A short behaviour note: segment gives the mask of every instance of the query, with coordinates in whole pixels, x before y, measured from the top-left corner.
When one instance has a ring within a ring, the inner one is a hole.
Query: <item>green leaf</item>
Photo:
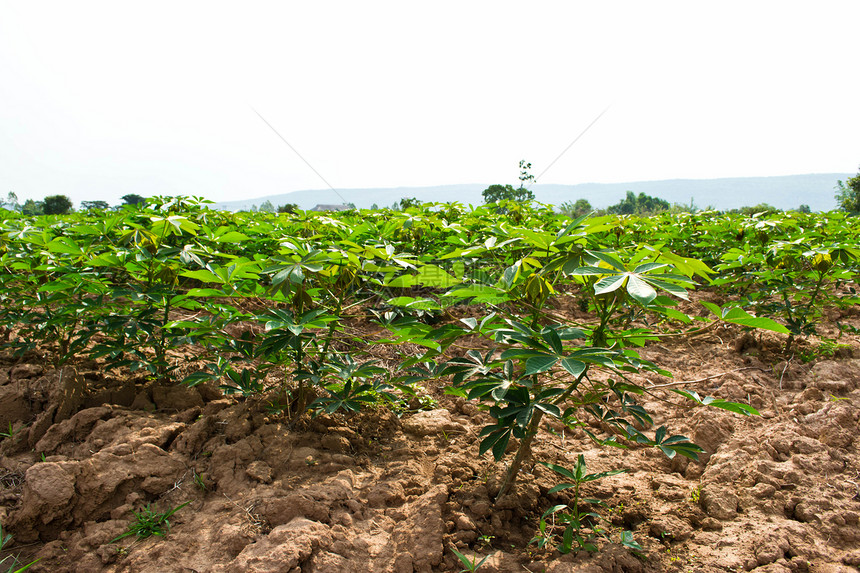
[[[728,307],[721,309],[715,304],[701,300],[701,304],[724,321],[749,327],[762,329],[785,334],[791,333],[787,328],[771,319],[764,317],[756,317],[748,313],[739,307]]]
[[[732,402],[720,399],[714,399],[705,402],[705,405],[729,411],[747,416],[752,415],[760,415],[760,413],[754,408],[748,405],[740,403]]]
[[[653,288],[640,278],[634,275],[630,275],[627,286],[628,293],[641,304],[646,305],[656,298],[657,294]]]
[[[208,288],[196,288],[188,290],[187,294],[192,297],[224,297],[229,295],[221,290]]]
[[[568,509],[568,505],[555,505],[546,510],[542,515],[540,519],[544,519],[547,517],[560,511]],[[564,484],[568,486],[572,486],[575,484]]]
[[[180,276],[182,276],[210,283],[222,283],[224,282],[219,276],[208,270],[202,269],[182,272]]]
[[[663,252],[658,258],[658,260],[666,260],[672,264],[677,271],[688,276],[697,275],[708,281],[710,274],[716,273],[708,265],[701,261],[693,258],[685,258],[670,252]]]
[[[613,292],[623,286],[623,285],[627,278],[625,275],[614,275],[603,278],[594,285],[595,294],[599,295]]]
[[[692,319],[686,314],[682,312],[672,308],[659,308],[655,310],[669,318],[680,321],[687,324],[691,323]]]
[[[542,462],[538,462],[543,465],[549,469],[559,474],[568,479],[576,481],[576,477],[573,472],[563,467],[556,464],[540,461]]]
[[[644,273],[661,268],[665,267],[668,265],[665,263],[650,262],[641,264],[635,267],[634,272],[638,274]]]
[[[746,326],[780,333],[789,334],[790,332],[786,327],[769,318],[763,317],[756,317],[749,314],[739,307],[734,307],[722,316],[724,321]]]
[[[609,274],[614,275],[618,274],[617,272],[604,267],[586,266],[581,266],[569,270],[565,269],[565,273],[578,276],[601,275]]]
[[[408,288],[414,286],[417,282],[415,275],[408,274],[404,274],[397,277],[385,283],[385,286],[395,288]]]
[[[47,247],[50,252],[59,253],[78,255],[83,255],[84,251],[75,241],[68,237],[58,237],[49,243]]]
[[[714,314],[719,317],[721,317],[721,310],[719,306],[713,303],[706,301],[700,301],[700,305],[701,304]]]
[[[620,260],[606,253],[595,251],[587,251],[588,254],[608,264],[612,267],[618,271],[622,273],[626,272],[626,269],[623,264]]]
[[[576,487],[576,483],[563,483],[555,486],[548,490],[548,494],[552,494],[557,492]],[[568,506],[560,506],[565,508]]]
[[[525,367],[525,375],[528,376],[548,370],[554,366],[558,360],[558,357],[549,355],[542,355],[540,356],[534,356],[526,360]]]
[[[569,373],[573,376],[576,377],[580,376],[586,369],[586,365],[585,363],[570,357],[566,357],[561,360],[561,366]]]
[[[584,475],[581,481],[586,482],[593,481],[607,477],[624,473],[628,470],[620,469],[618,470],[613,470],[591,474]]]
[[[433,265],[425,265],[419,269],[418,275],[415,278],[417,284],[427,287],[449,288],[462,282],[456,279],[440,267]]]
[[[641,278],[652,285],[662,289],[676,296],[685,300],[689,300],[687,291],[682,287],[670,282],[662,280],[650,276],[646,276]]]
[[[644,551],[643,547],[637,542],[635,540],[631,531],[624,531],[621,533],[620,540],[621,544],[626,547],[635,551]]]
[[[701,405],[709,406],[733,412],[744,415],[760,415],[758,411],[750,406],[745,404],[732,402],[712,397],[700,397],[697,392],[676,388],[671,391],[676,393]]]
[[[547,328],[541,335],[544,340],[549,344],[553,351],[557,354],[561,354],[563,351],[561,339],[558,334],[555,330],[551,328]]]
[[[497,441],[494,442],[492,449],[493,455],[495,460],[499,461],[503,457],[505,452],[511,435],[510,431],[506,431]]]
[[[236,231],[230,231],[226,233],[215,238],[215,241],[219,243],[237,243],[249,240],[248,236],[240,232]]]

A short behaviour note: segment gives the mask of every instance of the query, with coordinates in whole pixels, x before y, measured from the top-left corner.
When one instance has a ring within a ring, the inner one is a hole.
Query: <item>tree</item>
[[[504,200],[520,202],[528,202],[534,200],[535,196],[533,192],[525,187],[526,182],[532,182],[536,179],[530,172],[532,165],[524,160],[519,161],[520,176],[519,174],[520,186],[516,190],[510,185],[504,185],[498,184],[492,185],[482,192],[485,203],[497,203]]]
[[[66,195],[54,195],[45,197],[43,203],[43,212],[47,215],[56,215],[65,214],[71,211],[73,205],[71,200]]]
[[[106,210],[110,208],[109,204],[105,201],[98,200],[94,201],[81,201],[81,208],[88,211],[97,210]]]
[[[40,215],[44,214],[44,204],[41,200],[37,202],[32,199],[27,199],[21,207],[21,212],[25,215],[31,216]]]
[[[527,202],[535,199],[534,193],[523,187],[515,189],[510,185],[504,185],[496,184],[489,187],[482,192],[485,203],[497,203],[504,200],[509,200],[519,202]]]
[[[277,211],[279,213],[295,213],[298,208],[298,204],[292,203],[286,203],[288,204],[278,206]]]
[[[20,211],[21,207],[18,202],[17,195],[13,191],[9,191],[7,197],[6,201],[0,201],[0,208],[4,208],[13,211]]]
[[[404,211],[409,208],[418,207],[422,204],[422,201],[416,198],[412,197],[413,198],[402,198],[399,202],[399,210]]]
[[[618,203],[607,208],[608,213],[621,215],[638,214],[640,215],[651,214],[668,210],[670,206],[668,202],[659,198],[649,196],[641,192],[637,197],[633,192],[628,190],[624,199]]]
[[[575,203],[567,201],[559,205],[560,212],[565,215],[571,217],[579,217],[591,212],[593,209],[589,201],[585,199],[578,199]]]
[[[379,208],[377,204],[375,203],[373,203],[370,207],[371,210],[378,210]]]
[[[728,211],[730,213],[738,213],[750,216],[758,214],[766,214],[768,215],[780,212],[780,209],[766,203],[760,203],[754,206],[746,206]]]
[[[801,204],[798,209],[798,212],[802,213],[807,214],[811,213],[811,208],[806,204]]]
[[[530,173],[532,165],[524,160],[519,161],[520,176],[519,174],[520,186],[521,189],[525,187],[526,183],[535,181],[535,176]]]
[[[259,211],[262,212],[268,212],[273,213],[275,212],[275,208],[271,201],[267,200],[266,201],[262,203],[259,207]]]
[[[656,197],[652,197],[640,192],[636,200],[636,212],[641,214],[650,213],[655,213],[668,210],[670,208],[670,204],[664,200]]]
[[[843,183],[841,180],[837,182],[836,192],[836,198],[840,209],[846,211],[853,213],[860,213],[860,172],[858,175],[849,179]]]
[[[623,215],[636,213],[636,197],[633,192],[628,190],[624,199],[618,203],[607,208],[607,212],[614,214],[621,214]]]
[[[145,203],[146,199],[140,195],[136,194],[127,194],[120,198],[124,201],[124,205],[142,205]]]

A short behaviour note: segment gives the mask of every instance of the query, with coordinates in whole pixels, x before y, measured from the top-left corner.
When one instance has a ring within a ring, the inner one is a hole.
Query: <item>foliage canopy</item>
[[[627,191],[625,199],[614,205],[607,208],[607,213],[622,215],[630,215],[635,214],[639,215],[652,214],[660,212],[667,211],[670,207],[669,203],[662,199],[650,196],[642,192],[637,196],[631,191]]]
[[[490,186],[482,192],[485,203],[497,203],[506,200],[518,202],[525,202],[533,200],[535,197],[532,191],[523,187],[515,188],[510,185],[495,184]]]
[[[43,209],[44,214],[49,215],[59,215],[69,213],[72,208],[72,201],[66,195],[54,195],[52,196],[48,196],[44,198]]]
[[[146,200],[143,196],[136,194],[127,194],[121,197],[125,205],[140,205],[145,204]]]
[[[837,190],[836,197],[840,209],[847,212],[856,213],[860,212],[860,172],[858,175],[845,181],[838,180],[836,190]]]

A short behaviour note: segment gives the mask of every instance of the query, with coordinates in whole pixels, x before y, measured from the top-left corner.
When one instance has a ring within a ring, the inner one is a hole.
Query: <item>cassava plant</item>
[[[505,456],[512,437],[517,440],[516,451],[500,485],[497,501],[511,490],[522,466],[531,453],[532,445],[545,415],[556,419],[574,429],[580,428],[599,444],[621,447],[656,447],[671,457],[678,454],[693,458],[702,450],[683,436],[671,435],[663,425],[647,436],[644,430],[654,425],[651,417],[635,398],[646,390],[628,379],[627,374],[646,370],[668,376],[670,374],[624,345],[625,337],[619,332],[631,307],[649,308],[657,297],[657,288],[686,299],[685,287],[694,283],[685,276],[654,272],[671,266],[667,263],[642,261],[626,266],[615,254],[585,249],[577,254],[586,265],[574,266],[575,257],[568,257],[568,262],[557,266],[591,293],[598,324],[589,324],[579,328],[552,322],[542,308],[554,287],[533,261],[532,272],[521,273],[522,264],[506,269],[495,289],[505,289],[509,300],[517,296],[527,304],[528,314],[521,320],[514,305],[496,307],[505,317],[490,315],[478,323],[474,319],[460,321],[467,326],[423,330],[414,324],[396,329],[397,341],[437,341],[440,347],[425,354],[425,358],[453,345],[453,340],[466,334],[479,334],[491,339],[496,345],[483,354],[471,349],[464,356],[447,360],[440,368],[429,364],[422,367],[427,377],[450,376],[451,385],[446,392],[481,402],[494,421],[481,430],[480,454],[490,451],[498,462]],[[708,404],[750,414],[755,410],[712,400]],[[470,295],[475,290],[455,289]],[[603,430],[599,433],[591,429],[592,424]]]
[[[540,463],[569,481],[558,484],[548,491],[549,495],[566,490],[572,490],[572,500],[566,504],[559,504],[549,508],[540,517],[537,535],[530,541],[541,548],[554,541],[557,527],[562,527],[561,539],[556,547],[563,555],[575,550],[598,551],[594,542],[598,537],[609,538],[608,531],[601,524],[605,519],[597,512],[596,508],[607,508],[606,502],[598,499],[583,497],[583,487],[588,483],[625,472],[625,470],[613,470],[595,473],[588,473],[584,456],[580,454],[573,469],[570,470],[555,464],[544,462]],[[621,544],[635,551],[642,551],[642,547],[634,540],[632,531],[622,531],[619,537]]]

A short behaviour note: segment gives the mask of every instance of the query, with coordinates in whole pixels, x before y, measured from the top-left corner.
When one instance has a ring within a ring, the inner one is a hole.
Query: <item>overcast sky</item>
[[[13,190],[21,200],[65,193],[75,201],[102,199],[114,204],[126,193],[203,195],[213,200],[228,200],[327,187],[321,177],[335,188],[418,186],[460,183],[517,183],[517,161],[527,159],[544,184],[856,172],[860,163],[860,120],[857,29],[860,7],[857,0],[804,2],[779,1],[447,2],[145,2],[12,2],[0,1],[0,199]],[[551,167],[557,156],[605,109],[606,113]],[[256,109],[319,174],[321,178],[257,116]]]

